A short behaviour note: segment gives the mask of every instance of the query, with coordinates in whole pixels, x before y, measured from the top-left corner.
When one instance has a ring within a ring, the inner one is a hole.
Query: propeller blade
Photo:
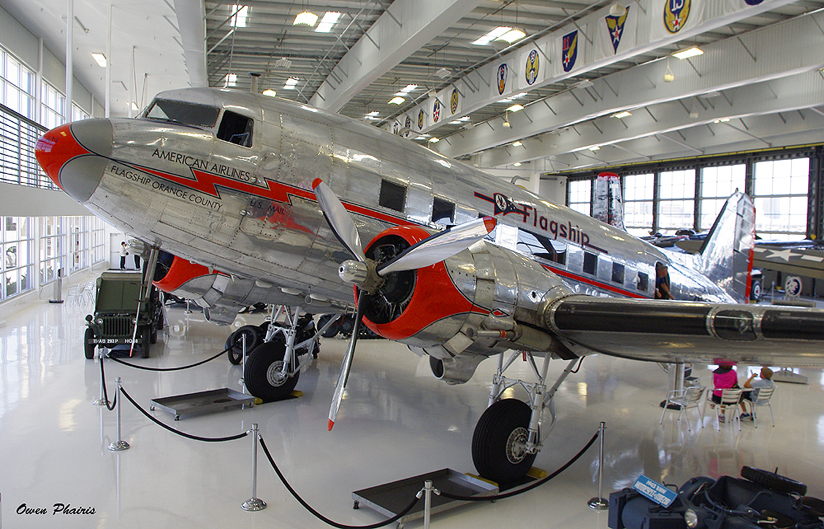
[[[359,294],[353,330],[347,351],[343,359],[340,372],[329,413],[328,424],[328,430],[331,431],[334,425],[351,368],[354,352],[358,337],[366,296],[365,290],[361,290]]]
[[[489,217],[485,217],[452,228],[429,237],[410,247],[393,259],[377,267],[377,275],[384,276],[392,272],[422,268],[438,263],[454,255],[467,248],[490,233],[496,227],[496,219]]]
[[[341,242],[351,255],[361,262],[366,260],[358,232],[352,218],[341,202],[328,185],[319,178],[313,181],[312,186],[319,204],[326,219],[337,239]]]

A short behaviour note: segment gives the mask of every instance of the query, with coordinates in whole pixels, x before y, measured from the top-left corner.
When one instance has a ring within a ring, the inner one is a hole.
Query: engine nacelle
[[[538,351],[552,350],[558,343],[543,331],[539,312],[545,299],[556,299],[573,293],[559,277],[536,262],[510,251],[480,240],[469,248],[437,264],[416,270],[388,273],[385,283],[373,294],[367,295],[364,316],[364,323],[379,335],[425,351],[442,362],[444,377],[456,383],[468,380],[480,360],[513,347]],[[380,264],[394,257],[412,245],[428,237],[430,233],[419,227],[392,227],[378,235],[365,249],[366,256]],[[476,354],[479,358],[468,361],[450,362],[459,355],[468,360]]]
[[[470,380],[476,370],[479,363],[487,356],[464,354],[458,356],[441,359],[434,356],[430,356],[430,369],[435,377],[451,385],[464,383]]]

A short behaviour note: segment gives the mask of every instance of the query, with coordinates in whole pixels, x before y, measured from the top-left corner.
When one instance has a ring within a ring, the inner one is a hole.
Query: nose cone
[[[95,119],[75,122],[58,127],[46,133],[38,141],[35,148],[36,158],[50,178],[62,189],[79,202],[86,202],[97,187],[111,155],[113,135],[112,126],[109,120]]]

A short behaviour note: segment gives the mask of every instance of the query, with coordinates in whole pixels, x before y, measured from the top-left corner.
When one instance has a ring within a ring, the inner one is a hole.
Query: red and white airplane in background
[[[137,119],[96,119],[67,124],[46,133],[37,144],[37,159],[55,183],[95,214],[155,249],[149,262],[166,261],[154,276],[159,288],[198,302],[212,322],[231,324],[240,308],[259,302],[332,313],[356,307],[356,328],[361,321],[381,336],[404,343],[415,352],[429,355],[434,374],[448,383],[467,382],[482,359],[499,355],[488,409],[480,419],[473,438],[473,458],[480,475],[503,483],[525,475],[554,419],[553,394],[579,358],[595,352],[635,359],[671,363],[724,361],[789,366],[824,366],[824,310],[744,304],[752,262],[754,210],[748,197],[737,193],[727,203],[698,255],[668,253],[621,231],[372,126],[292,102],[230,90],[196,88],[161,93]],[[293,390],[301,370],[294,349],[294,325],[285,340],[269,340],[252,351],[243,376],[251,393],[266,400],[280,399]],[[330,411],[330,428],[337,416],[359,333],[354,329]],[[504,372],[524,352],[537,379],[532,382],[509,379]],[[673,301],[655,300],[657,265],[667,264]],[[565,359],[569,366],[550,389],[545,382],[550,358]],[[504,390],[519,383],[529,391],[529,402],[500,398]],[[544,408],[552,410],[551,422],[542,420]]]

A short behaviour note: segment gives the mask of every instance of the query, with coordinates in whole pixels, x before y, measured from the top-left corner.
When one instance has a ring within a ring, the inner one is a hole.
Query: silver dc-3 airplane
[[[285,100],[232,90],[195,88],[160,93],[137,119],[94,119],[67,124],[46,133],[37,144],[37,159],[57,185],[95,214],[154,248],[149,260],[158,288],[198,302],[211,321],[229,325],[241,308],[258,302],[293,307],[295,320],[300,307],[317,314],[356,310],[355,327],[344,359],[330,412],[329,429],[334,424],[352,363],[361,320],[376,333],[429,356],[434,376],[453,384],[467,382],[482,359],[499,355],[487,410],[478,421],[472,440],[473,461],[481,475],[500,483],[524,476],[555,420],[553,394],[583,356],[594,353],[665,363],[726,361],[787,366],[824,367],[824,310],[744,304],[752,265],[754,208],[749,198],[738,192],[729,199],[698,255],[668,253],[621,231],[367,124]],[[285,341],[269,339],[251,352],[243,374],[249,392],[265,400],[278,400],[293,390],[301,372],[291,325]],[[657,264],[667,264],[673,301],[655,299]],[[513,380],[505,375],[508,367],[524,354],[536,381]],[[545,384],[550,358],[562,358],[569,364],[552,387]],[[500,398],[505,390],[517,384],[529,391],[528,402]]]

